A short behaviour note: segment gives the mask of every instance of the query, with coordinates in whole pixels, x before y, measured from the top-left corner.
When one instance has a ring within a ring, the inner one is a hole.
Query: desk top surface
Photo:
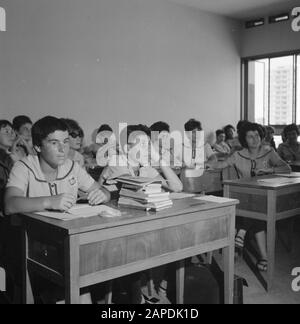
[[[286,181],[281,181],[282,177],[283,176],[277,175],[271,175],[269,176],[264,176],[252,178],[243,179],[229,180],[224,181],[224,184],[227,185],[242,187],[248,187],[258,189],[277,190],[291,187],[300,186],[300,178],[286,178]],[[276,184],[276,180],[274,180],[274,183],[263,182],[263,180],[274,179],[276,179],[277,178],[278,178],[278,182]]]
[[[159,212],[148,212],[127,208],[120,208],[122,215],[121,217],[107,218],[98,216],[87,218],[81,218],[68,221],[64,221],[53,219],[30,213],[17,216],[24,218],[28,221],[42,222],[68,232],[69,235],[105,229],[132,224],[175,217],[176,216],[201,212],[222,208],[234,206],[240,203],[236,200],[232,200],[224,203],[205,202],[191,198],[186,198],[188,199],[175,200],[172,207]],[[113,202],[109,205],[116,208],[116,202]]]

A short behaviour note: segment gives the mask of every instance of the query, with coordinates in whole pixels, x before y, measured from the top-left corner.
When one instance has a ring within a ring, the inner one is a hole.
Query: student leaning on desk
[[[17,162],[13,167],[8,182],[5,197],[5,211],[6,215],[49,210],[68,211],[76,202],[79,189],[87,193],[87,198],[90,205],[97,205],[110,201],[110,194],[91,178],[83,168],[77,163],[68,159],[69,147],[69,135],[67,126],[64,122],[54,117],[49,116],[40,120],[33,125],[32,132],[33,145],[38,154],[35,156],[31,155]],[[9,238],[7,244],[10,250],[8,254],[13,255],[18,254],[19,246]],[[47,290],[47,294],[51,296],[51,300],[55,300],[56,293]],[[19,277],[18,270],[12,270],[15,272],[14,277]],[[49,302],[49,299],[44,302]]]
[[[35,123],[32,129],[33,144],[38,154],[37,156],[28,156],[15,164],[10,174],[5,197],[5,210],[6,214],[11,214],[29,212],[35,212],[47,210],[55,210],[66,211],[72,207],[76,202],[78,191],[80,189],[88,194],[87,199],[91,205],[96,205],[110,201],[110,194],[90,177],[85,170],[76,163],[67,158],[69,151],[69,136],[67,128],[64,122],[54,117],[47,116]]]
[[[250,178],[262,175],[281,173],[290,173],[291,170],[287,163],[282,160],[279,156],[272,148],[262,145],[264,135],[262,126],[248,122],[243,125],[243,127],[239,133],[239,140],[244,150],[236,152],[226,160],[222,162],[215,162],[210,165],[216,169],[224,169],[228,167],[234,167],[239,178]],[[242,249],[244,246],[244,241],[246,233],[250,229],[254,231],[260,253],[260,257],[257,263],[257,268],[261,271],[267,271],[268,263],[267,259],[266,236],[266,224],[261,221],[250,220],[246,219],[240,220],[238,217],[238,229],[236,239],[236,246]]]

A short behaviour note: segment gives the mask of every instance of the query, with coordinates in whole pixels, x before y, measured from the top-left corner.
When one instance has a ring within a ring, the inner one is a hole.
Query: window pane
[[[261,124],[268,124],[268,118],[269,120],[268,111],[268,76],[269,62],[268,58],[263,60],[260,60],[249,62],[248,69],[248,105],[249,119]],[[254,112],[254,116],[252,115]]]
[[[291,124],[293,121],[293,56],[285,56],[287,57],[274,58],[270,60],[270,125],[284,125]]]
[[[297,81],[296,98],[296,114],[297,118],[296,122],[298,126],[300,123],[300,55],[298,55],[297,58]]]

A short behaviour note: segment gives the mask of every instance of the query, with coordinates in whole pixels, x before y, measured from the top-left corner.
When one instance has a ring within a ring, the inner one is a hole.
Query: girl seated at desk
[[[264,136],[261,125],[248,122],[244,124],[244,125],[239,134],[239,140],[244,149],[240,152],[236,152],[230,157],[226,161],[213,163],[212,166],[217,169],[224,169],[228,167],[234,167],[239,178],[249,178],[264,175],[278,173],[290,173],[291,171],[290,167],[283,161],[273,149],[262,145],[262,141]],[[260,258],[257,263],[257,268],[261,271],[267,271],[268,262],[267,259],[266,236],[266,224],[261,221],[243,219],[242,223],[238,218],[238,230],[236,238],[236,246],[240,248],[244,248],[244,241],[247,231],[251,229],[254,231],[260,255]]]
[[[62,211],[68,211],[76,202],[78,191],[80,189],[86,193],[88,201],[90,205],[97,205],[110,201],[110,194],[90,177],[85,170],[80,167],[79,164],[68,159],[69,149],[69,135],[67,126],[62,120],[49,116],[40,120],[33,125],[32,132],[32,138],[34,147],[37,153],[37,156],[30,155],[15,163],[10,173],[5,195],[5,212],[7,215],[37,212],[48,210]],[[10,236],[8,243],[15,254],[19,246],[14,246],[15,244]]]
[[[284,138],[287,140],[278,147],[278,153],[282,159],[289,163],[293,162],[300,161],[300,143],[298,142],[298,138],[300,134],[299,129],[296,124],[293,124],[286,127],[285,128],[283,134],[284,132]]]
[[[205,163],[208,162],[212,163],[217,160],[216,155],[213,151],[209,143],[205,143],[204,138],[204,134],[201,123],[195,119],[191,119],[184,125],[185,131],[185,135],[183,147],[183,167],[191,169],[205,169]]]
[[[108,180],[124,174],[152,178],[156,178],[162,180],[164,188],[170,191],[177,192],[181,192],[183,188],[179,178],[167,163],[165,163],[159,154],[153,149],[150,138],[150,132],[149,128],[143,125],[130,125],[121,133],[120,150],[119,156],[111,157],[109,164],[104,170],[100,178],[100,183],[104,183]],[[123,281],[130,289],[131,300],[133,304],[151,303],[151,298],[141,293],[141,274],[136,274],[128,277]],[[159,299],[166,298],[167,281],[163,280],[165,271],[164,267],[156,269],[159,279],[157,292]],[[151,162],[155,162],[155,166],[159,166],[160,174],[156,169],[151,166]],[[149,156],[150,151],[151,155]]]
[[[217,130],[216,133],[216,142],[213,147],[219,160],[221,160],[227,157],[231,154],[231,150],[229,146],[225,141],[226,137],[224,130]]]

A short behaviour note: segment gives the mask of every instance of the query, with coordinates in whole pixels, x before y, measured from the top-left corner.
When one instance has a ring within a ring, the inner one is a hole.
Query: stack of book
[[[162,181],[153,179],[138,177],[127,176],[123,177],[120,177],[116,180],[122,184],[122,188],[120,192],[120,196],[118,204],[120,206],[138,209],[147,210],[160,211],[164,209],[169,208],[173,205],[173,203],[168,192],[164,192],[162,188]]]

